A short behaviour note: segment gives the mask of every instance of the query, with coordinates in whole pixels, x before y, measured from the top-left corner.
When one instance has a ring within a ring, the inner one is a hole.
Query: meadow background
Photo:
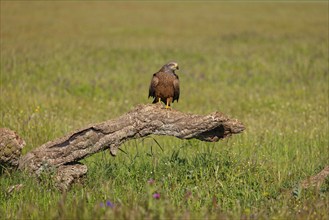
[[[300,181],[318,172],[328,164],[328,1],[298,2],[147,2],[35,1],[1,1],[1,121],[0,126],[15,130],[27,143],[24,153],[80,127],[114,118],[132,109],[135,105],[150,103],[151,99],[147,100],[149,82],[153,73],[168,61],[176,61],[180,64],[181,95],[179,103],[173,105],[173,109],[198,114],[207,114],[214,111],[220,111],[243,122],[247,128],[243,133],[217,143],[206,143],[195,140],[182,140],[171,137],[154,136],[146,139],[129,141],[121,147],[126,153],[120,151],[115,159],[106,151],[83,160],[89,170],[83,184],[76,184],[68,193],[61,193],[46,175],[42,184],[29,175],[19,172],[3,172],[0,178],[0,219],[68,219],[79,218],[89,219],[108,218],[112,219],[173,218],[191,219],[246,218],[300,218],[328,219],[329,201],[329,180],[319,189],[302,190],[298,185]],[[22,189],[9,194],[7,190],[11,185],[24,184]],[[160,199],[153,198],[153,193],[159,193]]]

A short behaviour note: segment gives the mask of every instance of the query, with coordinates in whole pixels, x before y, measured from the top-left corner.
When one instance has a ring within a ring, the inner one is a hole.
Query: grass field
[[[329,178],[320,189],[313,188],[303,190],[297,185],[300,181],[320,171],[329,162],[328,123],[328,58],[328,2],[206,2],[137,2],[39,1],[33,2],[1,1],[1,120],[0,127],[7,127],[18,132],[27,143],[24,153],[73,130],[89,124],[114,118],[130,110],[138,104],[152,102],[147,99],[149,82],[153,73],[168,61],[177,61],[180,66],[181,96],[178,104],[174,104],[173,108],[185,112],[205,114],[215,111],[220,111],[243,122],[247,128],[243,133],[217,143],[206,143],[195,140],[182,140],[171,137],[153,136],[163,149],[151,138],[131,141],[121,147],[126,153],[120,152],[114,159],[106,151],[83,160],[89,170],[83,184],[77,184],[67,193],[60,193],[46,174],[42,183],[22,172],[3,173],[0,178],[0,219],[166,219],[221,219],[225,218],[316,219],[329,219]],[[21,189],[10,194],[6,193],[9,187],[21,183],[25,186]],[[153,198],[154,193],[159,193],[160,199]]]

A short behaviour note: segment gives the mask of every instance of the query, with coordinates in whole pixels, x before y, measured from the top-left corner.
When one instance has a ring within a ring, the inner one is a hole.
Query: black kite
[[[158,73],[153,74],[149,89],[149,93],[148,97],[151,97],[150,96],[154,98],[153,103],[156,103],[161,101],[166,104],[166,109],[170,108],[170,104],[176,100],[178,101],[180,93],[179,82],[179,78],[175,71],[179,69],[178,64],[175,62],[170,62],[166,64],[157,72]]]

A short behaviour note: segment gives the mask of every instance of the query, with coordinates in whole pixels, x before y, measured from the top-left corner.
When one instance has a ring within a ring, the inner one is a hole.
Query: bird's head
[[[168,69],[174,72],[176,71],[174,70],[179,70],[179,67],[177,63],[175,62],[171,62],[167,63],[165,66],[164,64],[165,69]]]

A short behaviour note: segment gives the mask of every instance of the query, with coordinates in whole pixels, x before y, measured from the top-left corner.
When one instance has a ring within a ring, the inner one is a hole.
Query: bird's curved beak
[[[177,64],[176,69],[177,70],[179,70],[179,66]]]

